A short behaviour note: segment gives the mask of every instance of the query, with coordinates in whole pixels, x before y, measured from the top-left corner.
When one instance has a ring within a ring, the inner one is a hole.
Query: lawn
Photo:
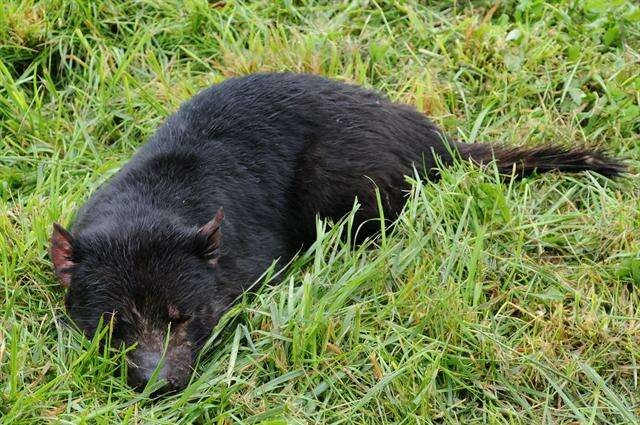
[[[446,423],[575,424],[640,423],[640,6],[633,1],[617,0],[407,2],[374,0],[330,2],[290,1],[169,1],[10,0],[0,5],[0,423]],[[53,221],[69,224],[77,207],[130,157],[168,115],[200,89],[234,75],[279,70],[315,73],[376,88],[395,100],[415,105],[461,141],[535,145],[545,142],[600,147],[627,159],[631,172],[614,182],[591,173],[535,176],[519,182],[505,182],[494,172],[463,164],[444,171],[438,183],[416,181],[397,225],[359,247],[350,247],[340,236],[351,222],[318,223],[318,242],[291,265],[280,283],[268,283],[226,315],[200,358],[192,382],[184,392],[159,399],[129,389],[121,372],[122,352],[100,349],[99,338],[89,341],[65,324],[63,291],[52,275],[47,249]]]

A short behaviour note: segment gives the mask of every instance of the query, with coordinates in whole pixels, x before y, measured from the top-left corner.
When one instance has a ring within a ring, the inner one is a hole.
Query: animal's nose
[[[165,385],[158,391],[162,392],[173,391],[181,389],[185,386],[171,374],[171,365],[156,352],[137,349],[129,354],[128,371],[128,382],[131,387],[142,390],[151,379],[153,374],[159,369],[157,373],[156,381],[165,381]]]
[[[162,357],[156,353],[137,349],[131,353],[129,353],[128,372],[128,380],[130,385],[139,388],[143,388],[148,382],[157,368]],[[164,363],[158,373],[158,379],[166,378],[166,368]]]

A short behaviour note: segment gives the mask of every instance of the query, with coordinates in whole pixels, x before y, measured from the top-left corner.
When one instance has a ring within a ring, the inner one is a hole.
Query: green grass
[[[9,0],[0,5],[0,423],[17,423],[451,423],[574,424],[637,423],[640,419],[640,47],[640,7],[632,1],[612,0],[429,2],[429,6],[404,2],[283,2],[129,1],[118,2]],[[159,400],[132,391],[117,372],[123,353],[100,351],[98,341],[88,341],[63,324],[63,291],[54,279],[46,252],[52,221],[70,222],[77,207],[127,160],[169,113],[202,88],[232,75],[273,70],[312,72],[377,88],[396,100],[416,105],[451,134],[468,141],[535,145],[546,141],[604,147],[629,161],[631,174],[614,182],[595,175],[544,175],[504,185],[495,174],[463,165],[444,171],[440,183],[415,182],[409,202],[396,227],[377,240],[353,250],[338,238],[350,223],[323,227],[317,244],[293,265],[281,284],[265,286],[226,316],[199,362],[193,382],[183,393]]]

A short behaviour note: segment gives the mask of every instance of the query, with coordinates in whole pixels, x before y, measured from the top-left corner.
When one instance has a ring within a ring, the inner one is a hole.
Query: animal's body
[[[359,223],[379,217],[374,188],[379,187],[385,216],[393,219],[403,207],[407,185],[404,176],[413,174],[414,167],[427,178],[437,178],[436,164],[450,165],[456,155],[479,162],[488,162],[495,158],[500,170],[522,176],[535,170],[594,171],[611,177],[623,170],[622,165],[599,152],[548,147],[536,149],[511,149],[447,142],[439,129],[411,106],[395,104],[375,92],[310,75],[282,74],[259,74],[229,80],[205,90],[184,104],[110,181],[103,185],[80,210],[70,233],[56,225],[50,247],[56,274],[68,290],[66,302],[69,315],[85,333],[92,335],[101,317],[113,314],[115,343],[138,344],[130,355],[129,376],[133,385],[143,385],[158,364],[168,327],[171,335],[160,375],[175,389],[186,385],[194,357],[225,310],[276,260],[284,265],[299,249],[313,240],[315,215],[338,220],[351,210],[356,196],[361,206],[356,218]],[[376,223],[361,230],[368,235],[380,226]]]

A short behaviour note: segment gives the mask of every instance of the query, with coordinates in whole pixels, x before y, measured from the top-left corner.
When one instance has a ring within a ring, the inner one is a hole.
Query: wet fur
[[[188,367],[223,312],[276,260],[284,265],[301,247],[313,241],[315,215],[338,219],[350,211],[356,196],[362,206],[355,220],[361,222],[379,216],[373,186],[379,187],[386,217],[394,218],[404,205],[405,175],[412,175],[414,166],[428,178],[437,178],[436,164],[451,165],[455,155],[483,164],[495,159],[501,172],[525,176],[536,170],[595,171],[610,177],[624,170],[620,164],[600,152],[549,147],[526,149],[446,142],[442,133],[423,115],[410,106],[395,104],[373,91],[309,75],[283,74],[260,74],[228,80],[201,92],[183,105],[109,182],[99,189],[80,210],[71,230],[73,253],[51,251],[62,258],[70,284],[66,302],[69,314],[87,334],[92,334],[102,314],[114,313],[116,341],[140,344],[139,353],[159,347],[168,326],[178,330],[170,342],[167,358],[175,363],[165,376],[177,389],[187,384]],[[198,233],[222,205],[224,209],[220,245],[212,255],[210,240]],[[362,230],[368,235],[379,227],[373,222]],[[53,246],[65,246],[55,235]],[[130,369],[137,369],[134,352]],[[183,352],[188,347],[190,356],[174,354]]]

